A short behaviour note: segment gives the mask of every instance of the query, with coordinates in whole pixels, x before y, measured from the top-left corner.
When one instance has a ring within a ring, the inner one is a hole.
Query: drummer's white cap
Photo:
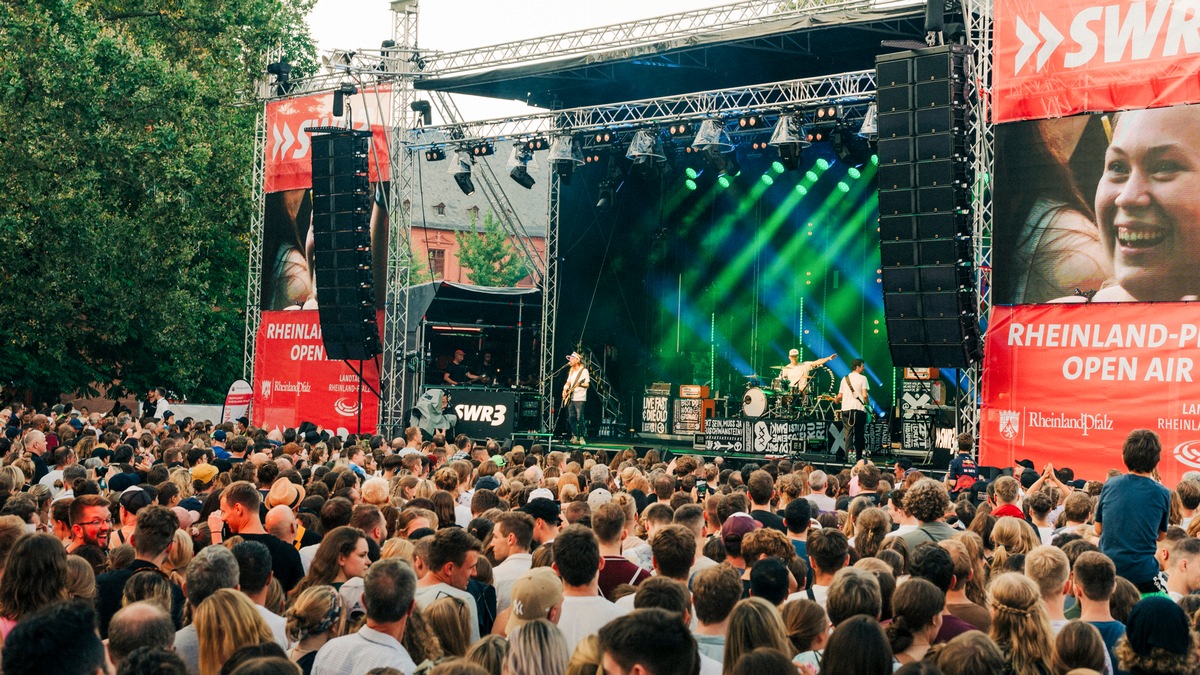
[[[568,359],[574,358],[575,359],[581,360],[581,358],[580,354],[576,352],[573,352],[567,356]]]
[[[800,354],[799,353],[798,349],[792,348],[788,353],[789,356],[797,356]]]

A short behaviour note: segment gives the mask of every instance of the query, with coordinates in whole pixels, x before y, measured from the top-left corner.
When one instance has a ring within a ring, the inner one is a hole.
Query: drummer
[[[836,353],[824,358],[811,361],[799,362],[799,350],[794,348],[788,352],[789,363],[781,368],[781,377],[789,382],[789,391],[794,394],[802,393],[808,385],[812,369],[825,364],[836,357]]]

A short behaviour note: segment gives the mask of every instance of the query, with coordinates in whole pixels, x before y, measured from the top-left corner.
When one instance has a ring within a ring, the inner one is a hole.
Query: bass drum
[[[767,411],[769,404],[768,395],[762,388],[756,387],[752,387],[746,391],[743,397],[743,401],[742,410],[744,415],[748,417],[760,417]]]

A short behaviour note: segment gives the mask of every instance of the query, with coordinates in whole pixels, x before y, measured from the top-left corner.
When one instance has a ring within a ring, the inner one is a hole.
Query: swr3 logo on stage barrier
[[[1200,4],[1197,0],[1148,0],[1099,3],[1094,0],[996,0],[993,101],[995,122],[1063,116],[1085,111],[1098,112],[1176,105],[1200,100]]]
[[[507,413],[507,406],[502,404],[488,405],[459,404],[454,407],[455,413],[459,421],[470,422],[487,422],[492,426],[500,426],[505,422]]]

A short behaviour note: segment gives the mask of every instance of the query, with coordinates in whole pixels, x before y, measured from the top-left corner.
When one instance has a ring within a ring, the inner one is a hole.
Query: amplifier
[[[710,397],[710,388],[706,385],[681,385],[680,390],[679,397],[686,399],[706,399]]]
[[[668,382],[654,382],[644,391],[648,395],[655,395],[668,396],[671,394],[672,384]]]

